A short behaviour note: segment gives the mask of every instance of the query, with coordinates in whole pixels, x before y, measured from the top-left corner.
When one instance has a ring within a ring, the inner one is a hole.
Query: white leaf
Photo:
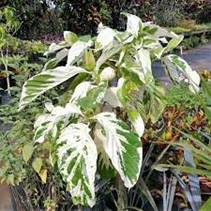
[[[127,13],[121,13],[127,17],[127,30],[126,28],[127,32],[128,32],[137,37],[141,26],[142,24],[142,22],[140,18],[134,15]]]
[[[140,137],[142,137],[143,134],[145,129],[145,125],[143,120],[139,113],[137,111],[133,110],[132,110],[128,112],[129,114],[130,120],[136,132],[139,136]]]
[[[139,63],[141,64],[144,75],[145,78],[149,76],[150,77],[152,76],[151,63],[150,52],[147,50],[142,48],[140,49],[139,49],[137,54],[136,57]]]
[[[99,50],[103,49],[113,42],[114,38],[116,34],[116,32],[112,29],[111,28],[100,25],[99,28],[99,33],[96,40],[96,49]]]
[[[130,188],[134,186],[138,179],[141,167],[142,159],[142,147],[138,135],[130,131],[126,125],[123,121],[117,119],[114,113],[107,112],[103,112],[95,116],[98,122],[102,127],[105,132],[106,139],[101,141],[103,142],[104,149],[111,161],[114,167],[119,173],[126,187]]]
[[[80,59],[81,59],[84,54],[85,50],[91,46],[92,45],[92,41],[91,40],[87,42],[85,42],[79,41],[75,42],[69,50],[68,54],[67,65],[72,65]]]
[[[100,165],[100,169],[101,167],[102,171],[108,171],[113,168],[111,161],[105,151],[103,145],[104,142],[106,142],[106,136],[102,134],[102,129],[99,124],[96,124],[94,131],[94,140],[97,148],[98,154],[98,162]]]
[[[94,185],[96,169],[97,155],[97,150],[94,142],[89,134],[90,130],[87,125],[80,123],[76,124],[72,124],[63,130],[57,142],[58,146],[57,152],[58,158],[58,167],[61,174],[64,180],[67,184],[67,188],[72,196],[73,203],[76,205],[81,204],[85,206],[93,207],[95,203],[95,194]]]
[[[19,107],[20,110],[24,108],[25,106],[50,89],[53,88],[67,80],[80,73],[87,73],[87,71],[80,67],[72,66],[61,66],[54,69],[44,71],[34,76],[24,83],[21,96]]]
[[[116,107],[122,107],[122,105],[118,97],[118,88],[116,87],[111,87],[109,88],[108,88],[104,97],[104,101],[108,103],[110,105],[115,108]]]

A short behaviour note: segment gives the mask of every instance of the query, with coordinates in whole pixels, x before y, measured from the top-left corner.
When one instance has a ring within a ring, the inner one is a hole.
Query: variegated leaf
[[[137,54],[136,57],[137,60],[140,65],[141,65],[145,81],[146,80],[147,82],[147,80],[152,78],[153,77],[152,75],[151,62],[150,53],[149,51],[142,48],[140,49],[139,49]]]
[[[130,120],[136,132],[139,136],[140,138],[143,134],[145,129],[145,125],[143,120],[141,116],[137,111],[133,109],[134,110],[129,110],[128,113]]]
[[[171,39],[166,47],[165,51],[167,52],[171,51],[177,47],[182,41],[184,38],[184,36],[183,35],[179,35]]]
[[[64,38],[65,42],[66,42],[71,45],[77,41],[78,41],[78,36],[74,33],[70,31],[64,31],[63,35],[64,33]]]
[[[35,130],[34,141],[34,142],[39,143],[43,143],[50,132],[52,136],[52,137],[56,138],[58,130],[57,125],[57,124],[62,121],[64,126],[68,124],[69,123],[69,119],[71,116],[75,116],[82,115],[80,109],[75,105],[69,103],[64,107],[58,106],[53,108],[50,114],[44,114],[40,116],[39,116],[34,125]]]
[[[84,54],[86,49],[90,47],[92,45],[92,41],[91,40],[87,42],[79,41],[75,42],[69,50],[68,54],[67,65],[72,65],[76,62],[83,57]]]
[[[105,95],[107,88],[107,82],[101,82],[99,85],[91,89],[87,92],[85,97],[81,98],[78,100],[78,104],[80,107],[82,111],[89,111],[94,110],[97,106],[103,102],[103,99]]]
[[[184,60],[180,57],[176,55],[171,54],[171,55],[166,56],[163,60],[169,75],[172,79],[178,81],[176,82],[184,81],[188,83],[189,85],[190,90],[195,93],[199,91],[200,79],[200,78],[199,74],[195,71],[194,72],[185,60]]]
[[[115,40],[114,39],[113,43],[103,50],[101,55],[98,59],[96,63],[96,70],[99,70],[102,65],[113,56],[119,52],[120,52],[123,46],[122,44]]]
[[[103,100],[107,103],[114,108],[117,107],[122,107],[122,104],[119,98],[119,97],[118,93],[120,89],[121,89],[123,85],[125,80],[124,78],[121,78],[118,80],[117,87],[110,87],[107,89]]]
[[[25,83],[23,87],[19,106],[19,109],[23,109],[25,106],[50,89],[60,84],[74,76],[80,73],[84,73],[88,71],[80,67],[72,66],[61,66],[54,69],[45,71],[38,74],[34,76],[27,81]]]
[[[97,86],[92,85],[92,83],[88,81],[83,81],[85,82],[80,83],[75,89],[71,98],[70,102],[73,103],[77,103],[78,100],[85,97],[88,91]]]
[[[94,140],[97,148],[98,154],[98,171],[103,178],[112,178],[115,174],[115,170],[112,164],[110,159],[106,153],[103,146],[103,143],[106,142],[106,136],[102,133],[102,129],[99,124],[96,124],[94,131]]]
[[[136,133],[130,131],[127,125],[122,121],[117,119],[114,113],[107,112],[103,112],[95,116],[98,122],[102,127],[105,133],[106,138],[103,142],[104,149],[111,161],[113,165],[120,175],[126,187],[130,188],[134,186],[138,179],[141,167],[142,159],[142,146],[138,136]]]
[[[44,56],[47,56],[56,52],[65,48],[65,47],[69,47],[69,46],[66,42],[62,42],[58,44],[54,43],[52,43],[49,47],[48,52],[47,50],[44,54]]]
[[[97,150],[94,142],[89,134],[90,130],[87,125],[80,123],[76,124],[72,124],[70,125],[62,131],[60,136],[57,142],[58,146],[57,152],[58,158],[58,167],[61,174],[64,180],[67,184],[67,188],[71,194],[74,205],[80,204],[86,206],[94,207],[95,201],[95,194],[94,185],[97,162]]]
[[[152,24],[152,22],[146,22],[142,24],[144,25],[144,31],[148,32],[150,36],[151,36],[155,39],[168,37],[170,38],[174,38],[178,36],[173,32],[169,31],[165,28],[159,26],[155,24]]]

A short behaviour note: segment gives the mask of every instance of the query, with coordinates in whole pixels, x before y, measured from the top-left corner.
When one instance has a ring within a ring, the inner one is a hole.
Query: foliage
[[[184,0],[180,1],[174,0],[170,1],[166,0],[160,0],[159,3],[158,3],[154,5],[155,15],[155,21],[159,24],[163,26],[173,26],[180,25],[180,21],[184,18],[184,8],[185,2]]]
[[[36,39],[40,38],[44,34],[58,34],[62,29],[62,25],[61,27],[62,20],[58,17],[57,13],[53,12],[50,8],[51,5],[48,4],[49,1],[43,0],[45,1],[33,0],[35,1],[21,0],[7,0],[5,4],[7,6],[11,6],[9,7],[15,8],[15,14],[21,24],[21,26],[18,32],[18,36],[24,39]]]
[[[74,205],[80,204],[93,207],[95,203],[95,173],[100,174],[99,168],[106,172],[111,170],[117,172],[126,188],[132,188],[138,180],[141,168],[143,156],[142,151],[142,144],[139,139],[144,133],[144,123],[157,121],[165,106],[164,90],[162,86],[153,79],[151,65],[157,58],[161,60],[170,79],[177,83],[185,81],[193,93],[199,92],[200,77],[183,59],[175,55],[166,55],[182,41],[183,36],[178,36],[148,22],[144,23],[136,16],[129,14],[125,14],[128,18],[126,31],[120,32],[99,24],[99,35],[93,38],[87,37],[79,37],[71,32],[64,32],[64,41],[58,44],[52,43],[46,55],[56,55],[47,62],[42,72],[32,77],[24,83],[20,103],[20,111],[30,104],[36,99],[53,88],[65,82],[69,84],[69,89],[73,92],[63,105],[54,106],[51,102],[45,105],[47,112],[39,116],[35,123],[34,145],[35,149],[47,144],[55,147],[53,152],[49,151],[46,161],[51,161],[52,169],[58,169],[63,181],[71,195]],[[42,171],[46,170],[36,165],[35,169],[42,179]],[[123,201],[119,194],[118,201]],[[170,38],[169,42],[164,38]],[[40,154],[39,158],[44,156]]]
[[[16,20],[13,9],[8,7],[6,7],[2,10],[0,10],[0,45],[1,61],[3,65],[4,68],[2,72],[6,75],[5,78],[6,78],[7,88],[8,95],[11,95],[10,84],[9,75],[10,77],[10,72],[8,68],[8,43],[11,42],[14,44],[12,45],[16,45],[16,42],[13,36],[16,32],[19,26],[19,22]]]
[[[145,148],[151,144],[153,147],[149,156],[148,167],[150,168],[145,171],[147,184],[149,189],[165,191],[166,187],[168,189],[167,185],[171,186],[170,189],[175,187],[174,193],[165,199],[167,202],[171,197],[177,207],[172,208],[174,209],[183,208],[188,207],[188,202],[193,210],[199,210],[195,208],[201,206],[202,200],[199,199],[207,200],[202,193],[209,191],[210,163],[209,158],[210,126],[210,122],[204,108],[206,100],[203,89],[199,95],[194,95],[183,85],[178,85],[170,88],[166,97],[168,106],[165,110],[160,120],[153,125],[148,125],[148,126],[142,139]],[[176,178],[177,185],[171,184],[172,176]],[[183,200],[178,199],[178,195],[183,196]],[[166,185],[162,178],[162,177],[166,178]],[[158,154],[162,156],[161,158],[157,158]],[[155,179],[161,177],[159,180]]]
[[[179,26],[183,19],[187,20],[192,19],[199,23],[207,22],[209,15],[205,15],[210,13],[209,0],[173,0],[169,1],[165,0],[124,0],[120,1],[114,0],[89,0],[85,1],[69,0],[41,0],[43,1],[35,0],[31,1],[23,0],[4,0],[0,5],[0,7],[9,6],[16,9],[15,13],[21,23],[21,26],[18,32],[18,37],[26,39],[38,39],[48,36],[53,35],[57,37],[62,31],[69,30],[81,35],[88,34],[96,35],[97,31],[98,22],[103,22],[107,25],[113,28],[117,28],[119,30],[124,30],[125,26],[125,20],[120,16],[121,12],[128,12],[138,16],[147,21],[152,21],[163,26]]]

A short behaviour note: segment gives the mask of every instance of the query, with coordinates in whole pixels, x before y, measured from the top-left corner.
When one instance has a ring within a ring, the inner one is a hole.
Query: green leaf
[[[43,183],[46,184],[47,178],[47,169],[44,169],[42,170],[38,173]]]
[[[59,172],[60,172],[64,180],[67,184],[67,188],[70,192],[73,202],[75,205],[79,204],[92,207],[95,203],[95,193],[94,186],[95,176],[97,165],[97,150],[95,144],[90,135],[90,130],[87,125],[80,123],[76,124],[72,124],[63,130],[57,142],[58,147],[57,151]]]
[[[202,91],[205,99],[205,103],[206,102],[204,106],[203,105],[206,114],[210,122],[211,122],[211,82],[209,81],[202,81]]]
[[[211,196],[203,205],[199,210],[200,211],[210,211],[211,209]]]
[[[80,99],[79,99],[78,103],[82,110],[87,111],[94,110],[102,101],[105,95],[105,94],[107,87],[107,83],[102,82],[99,86],[93,88],[87,92],[86,96]]]
[[[69,31],[65,31],[64,34],[64,39],[67,43],[71,44],[71,45],[77,41],[78,41],[78,36],[74,33]]]
[[[14,174],[10,174],[7,176],[6,183],[9,185],[15,185],[15,179]]]
[[[122,121],[117,119],[114,113],[107,112],[103,112],[95,116],[95,117],[98,122],[102,127],[102,133],[104,133],[106,137],[105,139],[101,140],[105,151],[110,159],[112,164],[119,174],[124,183],[127,188],[131,188],[135,185],[138,179],[141,167],[142,161],[142,145],[137,134],[130,131],[127,125]]]
[[[184,36],[182,35],[178,35],[178,36],[170,40],[168,44],[165,49],[166,52],[172,51],[174,49],[181,43],[184,38]]]
[[[41,95],[50,89],[53,88],[67,80],[80,73],[84,73],[87,71],[82,68],[74,66],[61,66],[54,69],[41,72],[41,73],[34,76],[27,81],[25,83],[23,87],[19,106],[19,110],[23,109],[24,107]]]
[[[159,168],[157,169],[162,168],[168,168],[177,169],[181,171],[182,172],[189,173],[195,175],[195,174],[203,176],[206,176],[210,178],[211,176],[211,171],[210,171],[199,169],[188,167],[176,165],[166,164],[160,164],[154,167],[155,169]]]
[[[34,149],[33,144],[31,143],[29,143],[25,145],[24,146],[22,150],[22,155],[25,162],[29,162],[28,161],[31,157],[33,153]]]
[[[147,115],[148,119],[149,117],[154,124],[160,117],[164,109],[166,104],[165,101],[165,91],[163,87],[159,84],[153,83],[149,84],[148,85],[145,94],[144,100],[143,102],[145,107],[145,111]]]
[[[36,159],[32,162],[32,166],[35,171],[39,174],[40,171],[42,167],[43,162],[42,164],[42,159],[40,158],[34,158]]]
[[[86,50],[85,53],[84,57],[85,63],[85,68],[88,70],[93,70],[95,67],[96,62],[93,54],[91,50]]]

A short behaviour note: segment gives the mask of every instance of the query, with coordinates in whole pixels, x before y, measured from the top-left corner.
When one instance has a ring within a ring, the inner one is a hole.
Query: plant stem
[[[126,189],[119,175],[117,178],[117,187],[118,193],[117,208],[118,211],[122,211],[126,209],[125,208],[127,207],[127,194]]]
[[[1,55],[3,64],[5,69],[6,75],[7,90],[9,96],[11,96],[11,93],[10,86],[11,88],[10,83],[9,76],[8,65],[8,61],[7,56],[7,54],[5,59],[4,57],[6,56],[4,56],[2,51],[1,50]]]

